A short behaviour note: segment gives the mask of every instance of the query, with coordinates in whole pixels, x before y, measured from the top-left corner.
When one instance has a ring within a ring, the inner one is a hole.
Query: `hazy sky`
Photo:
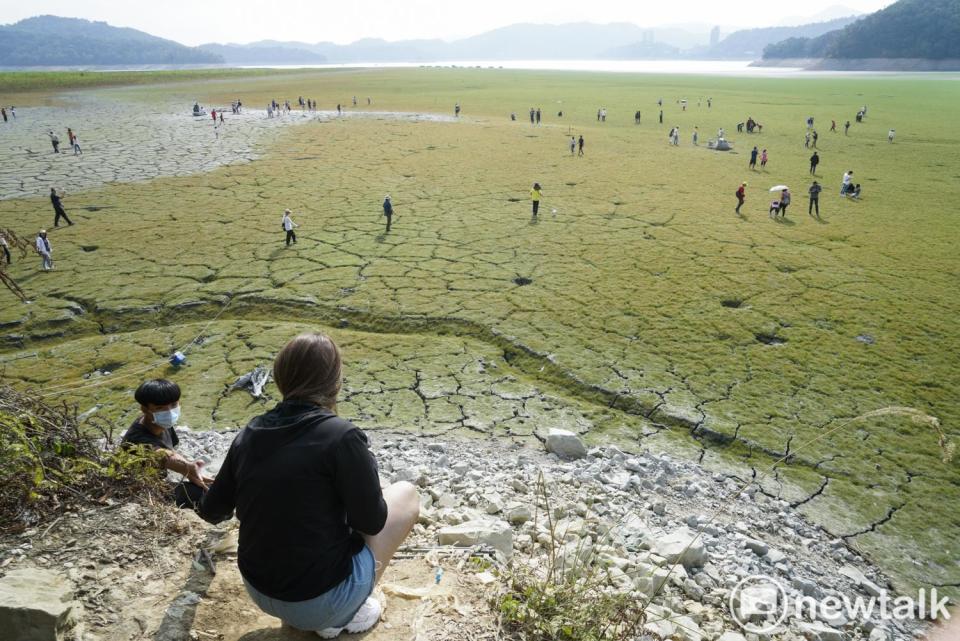
[[[25,0],[0,0],[0,23],[10,23],[41,13],[106,21],[113,25],[131,27],[189,45],[211,42],[247,42],[264,39],[347,43],[366,36],[395,40],[418,38],[456,39],[517,22],[556,23],[583,21],[596,22],[629,22],[644,26],[687,23],[704,23],[747,27],[776,25],[791,17],[809,17],[838,4],[862,12],[871,12],[892,4],[892,0],[725,0],[596,0],[484,0],[464,2],[453,0]]]

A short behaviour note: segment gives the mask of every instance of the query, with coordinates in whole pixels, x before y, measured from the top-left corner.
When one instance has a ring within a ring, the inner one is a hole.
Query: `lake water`
[[[350,63],[307,65],[267,65],[268,68],[288,69],[297,68],[335,69],[344,68],[406,68],[429,67],[462,68],[484,68],[530,70],[609,72],[620,73],[694,74],[703,75],[768,76],[790,75],[802,71],[798,68],[782,68],[750,67],[751,61],[709,60],[481,60],[473,61],[398,62],[386,63]]]

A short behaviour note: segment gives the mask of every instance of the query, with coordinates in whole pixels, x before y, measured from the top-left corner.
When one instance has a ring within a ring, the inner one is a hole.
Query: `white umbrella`
[[[778,186],[771,187],[769,190],[770,192],[781,191],[788,189],[789,188],[785,185],[776,185]]]

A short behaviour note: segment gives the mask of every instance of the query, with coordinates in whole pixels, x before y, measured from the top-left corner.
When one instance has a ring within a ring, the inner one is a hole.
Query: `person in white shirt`
[[[282,220],[282,227],[286,234],[286,245],[289,246],[292,241],[295,245],[297,241],[294,229],[300,226],[292,221],[291,216],[291,210],[286,208]]]
[[[47,233],[45,229],[41,229],[38,234],[35,245],[36,251],[41,255],[42,261],[42,268],[45,272],[53,269],[52,250],[51,244],[47,237]]]
[[[894,140],[895,136],[895,129],[891,128],[888,133],[888,140],[891,144]]]
[[[851,191],[851,187],[853,171],[849,169],[849,171],[845,173],[842,180],[841,193],[841,197],[846,197],[847,193]]]

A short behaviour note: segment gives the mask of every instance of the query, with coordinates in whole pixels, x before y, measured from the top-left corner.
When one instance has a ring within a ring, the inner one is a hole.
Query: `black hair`
[[[166,379],[154,379],[143,382],[137,389],[134,394],[135,399],[141,406],[156,405],[167,405],[179,401],[181,394],[180,387],[175,383]]]

